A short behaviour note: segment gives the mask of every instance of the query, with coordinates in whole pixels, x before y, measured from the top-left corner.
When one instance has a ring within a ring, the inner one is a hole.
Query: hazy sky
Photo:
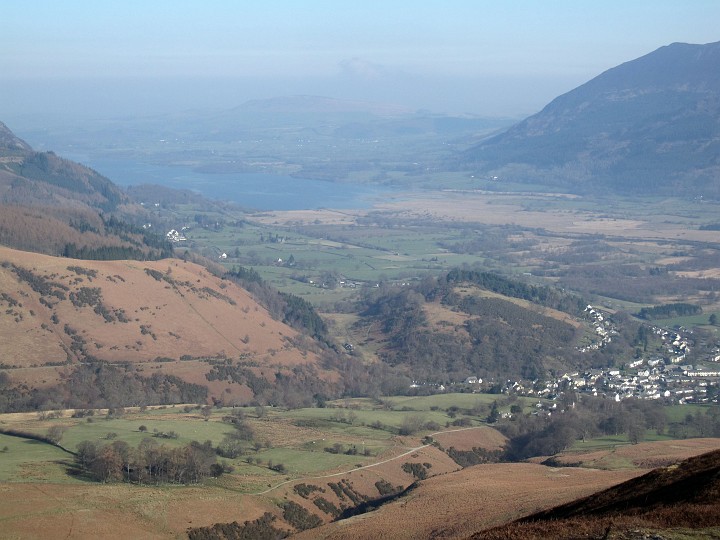
[[[101,117],[200,108],[230,108],[249,99],[296,94],[310,94],[388,102],[440,112],[465,112],[487,115],[523,115],[537,111],[548,101],[612,67],[674,42],[706,43],[720,40],[720,0],[489,0],[379,0],[261,0],[120,0],[10,0],[3,2],[0,38],[0,120],[47,114],[81,114]]]

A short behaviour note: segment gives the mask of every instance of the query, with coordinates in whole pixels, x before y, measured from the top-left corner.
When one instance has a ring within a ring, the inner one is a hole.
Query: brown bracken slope
[[[669,467],[655,469],[644,475],[598,493],[558,507],[536,513],[507,525],[478,533],[471,538],[487,540],[521,538],[629,538],[632,533],[641,529],[652,530],[655,535],[669,534],[660,531],[677,528],[702,529],[707,531],[720,525],[720,449],[685,460]]]
[[[199,265],[175,259],[155,261],[83,261],[48,256],[0,247],[0,353],[0,365],[17,382],[25,382],[34,387],[53,383],[61,371],[83,362],[99,360],[111,363],[132,363],[149,375],[155,370],[177,375],[188,381],[207,385],[208,358],[240,359],[260,367],[273,366],[279,368],[316,362],[316,355],[294,346],[297,331],[276,320],[243,289],[232,282],[218,278]],[[211,393],[225,392],[227,383],[216,381],[211,385]]]

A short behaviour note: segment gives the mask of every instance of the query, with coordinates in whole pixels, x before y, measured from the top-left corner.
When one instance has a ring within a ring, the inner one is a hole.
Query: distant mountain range
[[[583,192],[657,193],[720,196],[720,42],[703,45],[677,43],[663,47],[645,56],[613,68],[575,89],[555,99],[541,111],[500,134],[490,137],[466,151],[462,157],[462,164],[507,181],[545,184],[549,187]]]

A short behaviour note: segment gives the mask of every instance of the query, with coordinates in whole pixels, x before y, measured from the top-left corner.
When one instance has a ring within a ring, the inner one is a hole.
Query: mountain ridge
[[[466,150],[462,158],[464,162],[505,180],[542,183],[580,191],[613,191],[631,193],[654,191],[669,193],[681,190],[694,194],[720,196],[720,185],[717,181],[720,162],[720,42],[703,45],[675,43],[610,69],[578,87],[554,99],[538,113]]]
[[[0,121],[0,157],[4,154],[3,150],[8,151],[14,151],[29,152],[33,150],[30,145],[22,139],[18,137],[9,129],[7,125]]]
[[[102,211],[116,211],[120,205],[131,203],[129,197],[109,179],[89,168],[58,156],[53,152],[35,152],[30,145],[18,137],[4,124],[0,122],[0,202],[28,206],[77,207],[81,205]]]

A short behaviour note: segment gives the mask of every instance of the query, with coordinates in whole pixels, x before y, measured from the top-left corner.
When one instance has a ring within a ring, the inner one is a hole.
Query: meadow
[[[549,499],[560,503],[634,476],[649,467],[719,447],[719,439],[674,440],[649,433],[646,441],[632,446],[625,436],[605,436],[578,443],[557,458],[557,463],[580,464],[586,469],[551,468],[532,463],[480,465],[463,470],[432,443],[465,451],[479,447],[492,451],[502,448],[506,438],[486,422],[488,410],[497,401],[501,413],[517,410],[530,413],[538,399],[510,398],[494,394],[448,393],[424,396],[393,396],[380,399],[358,398],[330,401],[322,408],[237,407],[203,408],[195,404],[127,409],[123,411],[98,410],[73,416],[74,411],[0,415],[0,428],[43,435],[58,426],[64,429],[58,446],[0,433],[0,483],[7,502],[0,511],[5,530],[18,536],[37,536],[50,530],[71,538],[83,538],[95,530],[110,538],[137,535],[154,538],[181,538],[187,528],[256,519],[268,512],[282,519],[284,506],[290,500],[316,514],[319,508],[346,507],[353,504],[339,489],[357,499],[378,497],[378,482],[393,489],[403,489],[417,479],[409,472],[423,463],[429,474],[402,515],[422,528],[431,525],[421,517],[431,506],[462,517],[446,524],[451,530],[466,531],[497,523],[542,507]],[[244,441],[242,453],[234,458],[221,458],[227,473],[192,485],[108,483],[104,484],[77,473],[73,453],[84,440],[107,445],[121,441],[135,448],[145,437],[170,447],[182,447],[192,441],[209,441],[215,448],[237,429],[227,420],[240,417],[252,431],[252,440]],[[496,502],[480,513],[474,504],[459,512],[459,493],[466,499],[472,493],[475,501]],[[381,508],[373,530],[386,525],[391,515]],[[693,408],[668,409],[674,419]],[[327,522],[333,517],[322,512],[318,515]],[[315,492],[303,496],[303,485]],[[26,519],[31,507],[35,519]],[[539,499],[537,489],[545,490]]]

